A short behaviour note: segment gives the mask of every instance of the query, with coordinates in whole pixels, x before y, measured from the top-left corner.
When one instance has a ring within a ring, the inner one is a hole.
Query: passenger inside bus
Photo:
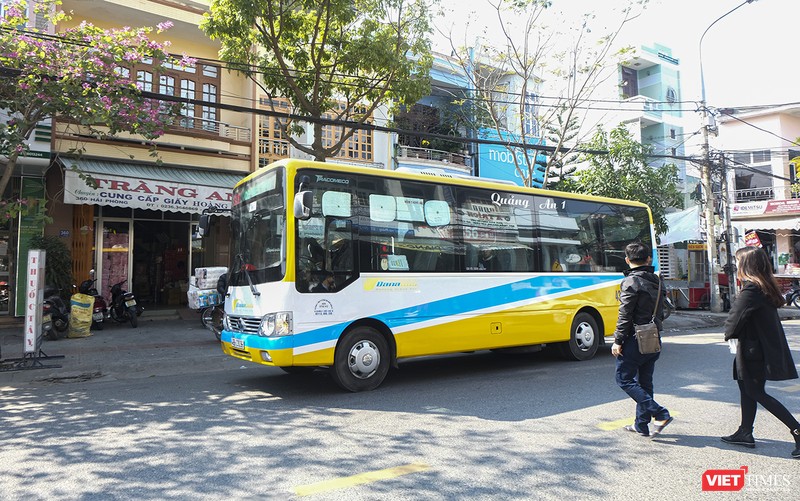
[[[310,292],[318,293],[325,292],[333,292],[336,290],[335,277],[333,273],[327,272],[321,282],[311,287]]]
[[[486,248],[481,250],[478,260],[478,268],[481,270],[494,271],[498,271],[498,261],[496,258],[495,251],[490,248]]]
[[[309,292],[316,282],[321,280],[320,274],[324,267],[324,250],[316,239],[310,237],[300,240],[301,244],[298,254],[298,273],[296,286],[298,291],[303,292]]]

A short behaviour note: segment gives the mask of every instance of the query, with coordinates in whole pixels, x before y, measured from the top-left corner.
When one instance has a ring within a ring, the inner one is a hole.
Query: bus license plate
[[[132,299],[125,301],[126,308],[127,307],[131,307],[136,306],[136,300]]]
[[[242,350],[245,348],[245,344],[243,339],[237,338],[232,338],[231,341],[231,346],[234,348]]]

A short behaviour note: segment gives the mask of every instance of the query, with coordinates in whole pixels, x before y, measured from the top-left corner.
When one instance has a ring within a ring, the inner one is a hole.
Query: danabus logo
[[[706,470],[702,476],[702,491],[741,491],[745,485],[745,476],[748,471],[748,466],[741,466],[739,469],[715,470]]]

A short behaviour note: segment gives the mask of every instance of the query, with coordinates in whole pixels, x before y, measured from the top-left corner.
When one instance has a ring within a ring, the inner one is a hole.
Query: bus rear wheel
[[[384,380],[388,372],[390,363],[388,343],[384,336],[372,328],[366,327],[357,327],[343,336],[337,346],[334,363],[331,369],[331,374],[338,385],[344,389],[352,392],[367,391],[377,388]]]
[[[570,340],[559,345],[562,356],[569,360],[583,361],[593,358],[599,348],[600,334],[596,320],[593,316],[585,312],[581,312],[576,315],[572,323],[570,331]]]

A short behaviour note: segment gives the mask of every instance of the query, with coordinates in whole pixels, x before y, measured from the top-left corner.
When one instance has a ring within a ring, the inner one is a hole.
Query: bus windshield
[[[233,259],[231,285],[245,285],[250,282],[261,283],[281,280],[285,273],[285,232],[286,228],[285,199],[279,171],[272,171],[240,185],[234,192],[234,203],[231,215],[232,219]]]

